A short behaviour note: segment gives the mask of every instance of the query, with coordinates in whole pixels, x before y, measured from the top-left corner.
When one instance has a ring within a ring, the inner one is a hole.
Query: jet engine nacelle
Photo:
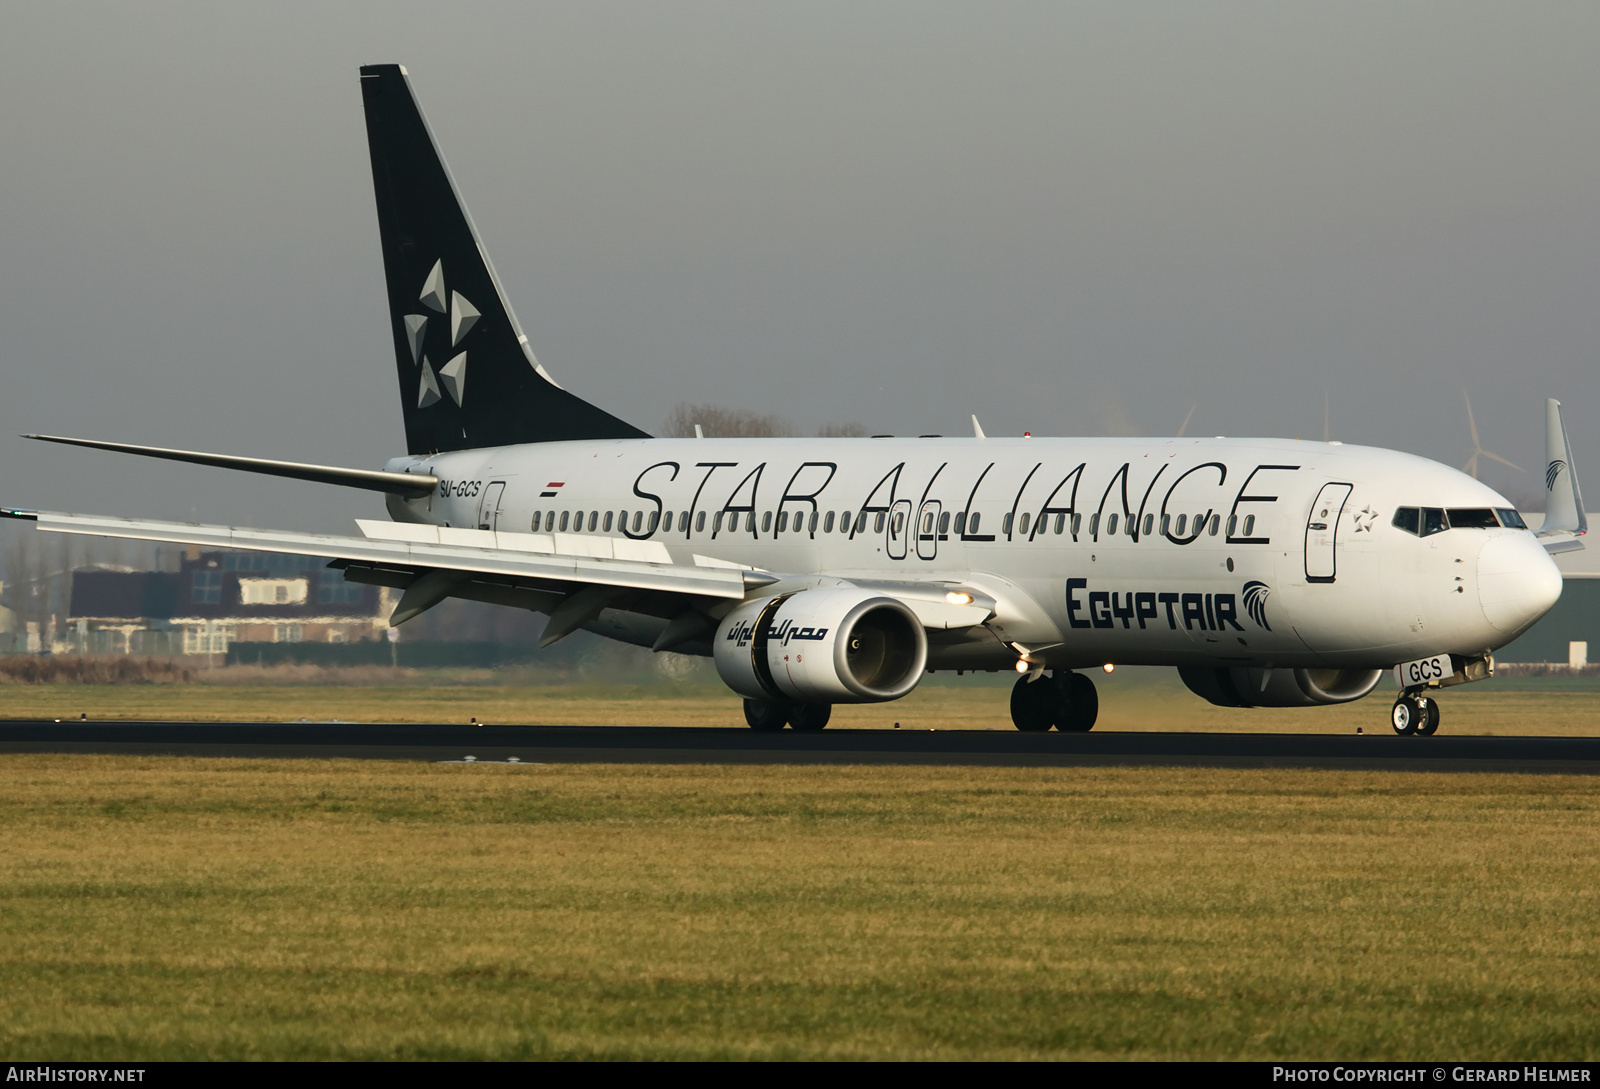
[[[1291,707],[1336,704],[1357,700],[1371,692],[1383,675],[1384,670],[1340,669],[1288,669],[1179,667],[1179,675],[1190,690],[1215,705],[1230,707]]]
[[[805,590],[744,603],[721,622],[714,641],[714,661],[721,679],[736,692],[753,699],[829,703],[877,702],[897,699],[909,693],[919,681],[926,666],[927,642],[921,623],[907,605],[883,595],[851,587]]]

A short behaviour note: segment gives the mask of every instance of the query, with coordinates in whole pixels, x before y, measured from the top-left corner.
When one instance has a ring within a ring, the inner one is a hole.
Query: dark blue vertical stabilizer
[[[409,452],[413,454],[559,440],[648,437],[645,433],[557,386],[539,367],[509,307],[468,214],[414,98],[404,69],[397,65],[362,66],[361,78],[393,334]]]

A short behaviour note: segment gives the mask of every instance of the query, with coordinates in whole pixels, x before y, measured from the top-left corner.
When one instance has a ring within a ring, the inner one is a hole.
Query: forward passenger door
[[[1336,580],[1336,539],[1344,507],[1354,486],[1348,483],[1328,483],[1321,488],[1308,516],[1305,538],[1305,575],[1308,582],[1331,583]]]

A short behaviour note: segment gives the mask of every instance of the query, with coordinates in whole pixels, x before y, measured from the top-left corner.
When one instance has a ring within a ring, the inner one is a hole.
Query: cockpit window
[[[1525,529],[1526,525],[1516,511],[1511,509],[1465,508],[1426,508],[1402,507],[1397,509],[1391,523],[1397,528],[1424,537],[1453,528],[1495,528],[1502,526]]]
[[[1425,537],[1451,528],[1443,508],[1402,507],[1397,509],[1391,523],[1406,532]]]

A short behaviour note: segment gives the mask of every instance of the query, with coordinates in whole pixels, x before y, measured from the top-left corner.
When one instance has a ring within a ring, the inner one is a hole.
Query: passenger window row
[[[1088,531],[1091,536],[1116,536],[1120,530],[1125,536],[1152,536],[1156,526],[1156,514],[1144,514],[1141,531],[1138,516],[1113,512],[1102,518],[1098,512],[1088,517]],[[1196,514],[1191,522],[1187,514],[1160,516],[1161,535],[1192,540],[1202,535],[1217,536],[1223,525],[1222,516],[1208,513]],[[1068,515],[1061,513],[1042,515],[1035,524],[1030,513],[1023,513],[1015,524],[1018,535],[1028,535],[1031,526],[1034,538],[1048,534],[1060,535],[1066,532]],[[1082,532],[1084,521],[1082,513],[1071,514],[1071,533],[1075,538]],[[1243,536],[1253,536],[1256,518],[1251,515],[1243,517]],[[1227,519],[1227,535],[1234,536],[1240,527],[1240,519],[1236,514]],[[1007,514],[1002,517],[1002,532],[1010,534],[1013,528],[1013,515]]]
[[[581,511],[537,511],[532,515],[531,532],[612,532],[614,525],[618,532],[649,536],[664,526],[666,532],[688,533],[691,519],[690,512]],[[854,512],[779,511],[776,516],[776,533],[850,533]],[[701,511],[692,516],[695,533],[706,533],[709,522],[712,533],[738,532],[743,517],[743,532],[755,532],[758,518],[754,512],[724,511]],[[760,533],[771,533],[774,529],[774,513],[767,511],[759,515]],[[938,515],[938,533],[948,533],[951,519],[949,511]],[[885,512],[876,512],[872,532],[883,533],[886,519]],[[925,512],[923,532],[933,533],[934,513]],[[867,514],[855,518],[857,533],[866,532]],[[895,527],[897,534],[903,527],[903,515],[897,512]],[[975,532],[978,522],[978,515],[974,514],[970,521]],[[958,525],[965,521],[965,514],[957,516]]]
[[[689,533],[690,512],[541,511],[532,514],[531,532],[611,533],[615,531],[648,537],[664,526],[666,532]],[[779,533],[850,533],[853,525],[856,533],[882,534],[887,527],[887,512],[840,512],[768,511],[758,516],[761,534]],[[1189,515],[1160,515],[1161,534],[1178,538],[1219,535],[1224,521],[1220,515],[1206,513]],[[701,511],[693,515],[694,532],[705,533],[709,524],[711,533],[756,532],[758,517],[754,512],[724,511]],[[952,513],[924,511],[919,532],[924,535],[948,536],[952,528]],[[1134,536],[1139,519],[1113,512],[1103,519],[1104,536],[1116,536],[1120,527],[1125,535]],[[1068,533],[1068,514],[1040,515],[1033,536]],[[979,532],[981,512],[960,512],[953,516],[954,533],[973,536]],[[1024,512],[1016,524],[1018,535],[1028,535],[1034,516]],[[1070,515],[1070,532],[1075,538],[1083,531],[1084,515]],[[1103,524],[1099,513],[1088,517],[1090,536],[1099,536]],[[904,530],[904,513],[895,511],[892,532],[897,536]],[[1253,536],[1256,518],[1252,515],[1243,518],[1243,536]],[[1143,520],[1143,535],[1154,532],[1156,515],[1146,514]],[[1237,515],[1227,518],[1227,534],[1232,537],[1241,526]],[[1008,512],[1002,518],[1001,532],[1011,535],[1014,516]]]

